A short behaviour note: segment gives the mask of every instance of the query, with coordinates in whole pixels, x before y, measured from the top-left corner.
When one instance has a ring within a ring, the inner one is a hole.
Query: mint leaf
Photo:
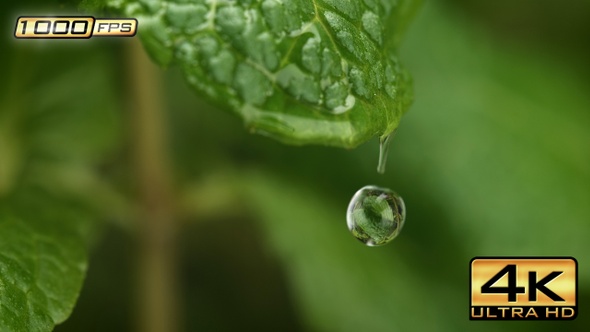
[[[87,266],[86,247],[86,240],[90,224],[86,213],[67,204],[51,198],[38,188],[24,191],[4,199],[0,200],[0,229],[2,233],[0,240],[0,331],[49,331],[55,325],[65,320],[71,312],[81,288]]]
[[[108,51],[95,48],[69,49],[66,58],[61,47],[43,49],[42,56],[38,56],[34,45],[15,49],[4,59],[10,69],[6,74],[0,100],[0,331],[49,331],[68,317],[74,306],[81,288],[87,265],[87,248],[92,224],[89,220],[99,220],[106,205],[112,212],[112,205],[104,204],[102,189],[106,186],[97,171],[97,166],[117,143],[119,128],[119,116],[115,88],[109,83],[111,71],[105,69],[104,64],[109,64]]]
[[[145,47],[155,61],[164,67],[174,63],[180,65],[189,83],[201,94],[217,104],[238,114],[251,131],[267,135],[286,143],[297,144],[320,144],[352,148],[375,135],[387,135],[397,127],[402,115],[408,108],[412,99],[410,78],[400,64],[396,51],[401,31],[419,1],[333,0],[295,0],[221,1],[187,0],[165,1],[158,0],[122,1],[110,1],[109,6],[139,20],[139,32]]]

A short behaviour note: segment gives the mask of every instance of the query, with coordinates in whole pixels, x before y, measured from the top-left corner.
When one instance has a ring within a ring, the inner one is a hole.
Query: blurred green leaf
[[[354,147],[376,135],[385,136],[395,129],[412,100],[410,78],[398,61],[397,48],[402,30],[420,1],[408,0],[395,2],[385,1],[312,1],[306,0],[286,1],[268,0],[232,2],[210,2],[202,0],[170,2],[156,0],[152,1],[111,1],[111,6],[116,7],[126,15],[138,18],[140,35],[146,49],[159,64],[165,66],[175,62],[181,66],[188,81],[198,92],[242,117],[249,129],[291,144],[319,144],[346,147]]]
[[[53,49],[34,42],[26,45],[13,46],[13,53],[6,58],[11,69],[7,76],[7,88],[3,90],[0,104],[0,197],[0,331],[48,331],[69,316],[78,297],[87,268],[87,248],[95,232],[91,223],[104,213],[104,199],[110,195],[108,186],[101,182],[95,168],[115,146],[119,137],[119,123],[116,100],[109,71],[103,68],[111,63],[107,52],[91,48],[81,49],[70,48],[64,42]],[[69,51],[68,57],[63,57],[64,48]]]
[[[68,317],[72,310],[82,285],[87,266],[86,250],[90,223],[88,214],[60,200],[53,199],[38,188],[20,192],[0,201],[0,227],[2,235],[0,239],[0,331],[48,331]]]
[[[72,61],[63,60],[59,48],[47,49],[42,53],[36,53],[24,47],[10,60],[14,69],[10,79],[12,83],[0,103],[0,155],[0,196],[21,185],[34,183],[55,192],[66,191],[87,197],[90,204],[97,198],[88,189],[97,184],[96,166],[119,144],[120,132],[120,117],[115,85],[111,84],[112,72],[103,69],[113,64],[106,52],[93,50],[69,49],[78,56]],[[41,80],[31,79],[35,75],[46,78]],[[39,45],[28,46],[33,48]]]
[[[444,205],[451,223],[446,226],[461,239],[471,255],[570,255],[583,260],[590,252],[590,222],[590,150],[589,111],[590,99],[587,93],[587,82],[579,79],[566,64],[557,62],[551,56],[531,50],[508,48],[475,29],[468,29],[470,21],[429,5],[410,34],[406,55],[417,78],[416,90],[419,95],[413,112],[404,123],[404,133],[399,133],[394,159],[403,160],[398,171],[410,177],[422,177],[421,184]],[[590,267],[580,264],[580,277],[586,282],[590,282]]]

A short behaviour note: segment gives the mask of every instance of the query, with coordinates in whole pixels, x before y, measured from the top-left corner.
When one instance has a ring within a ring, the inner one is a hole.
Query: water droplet
[[[322,70],[321,75],[326,76],[326,75],[337,76],[341,76],[342,67],[341,62],[343,60],[337,57],[336,53],[325,47],[322,52]]]
[[[325,102],[326,106],[330,109],[334,109],[340,106],[344,105],[346,97],[348,96],[348,90],[349,88],[346,82],[339,81],[341,82],[336,82],[330,86],[325,90]]]
[[[197,52],[195,47],[190,43],[185,41],[180,44],[176,49],[176,57],[180,60],[186,63],[190,63],[191,64],[197,62],[198,57],[197,56]]]
[[[382,25],[379,16],[374,13],[370,11],[366,11],[363,15],[362,18],[363,27],[367,32],[371,38],[375,41],[382,47],[382,42],[381,27]]]
[[[282,3],[276,0],[266,0],[261,4],[262,13],[264,17],[267,24],[276,35],[286,28],[285,10]]]
[[[157,0],[139,0],[139,3],[150,13],[155,13],[160,9],[162,4]]]
[[[242,100],[246,103],[259,106],[265,103],[267,98],[272,91],[272,85],[268,78],[257,69],[248,64],[240,63],[237,67],[233,84],[240,96]]]
[[[215,56],[219,50],[220,45],[218,41],[214,38],[210,36],[199,36],[194,42],[198,50],[203,56],[207,58]]]
[[[367,78],[367,76],[362,70],[357,67],[352,67],[349,72],[349,76],[355,93],[366,98],[370,98],[372,94],[370,83]]]
[[[277,53],[276,46],[270,33],[264,32],[256,37],[253,41],[246,44],[246,46],[248,53],[251,57],[264,65],[266,69],[272,71],[276,70],[279,64],[279,56]]]
[[[305,69],[309,70],[312,74],[318,74],[320,70],[321,66],[321,59],[319,55],[320,48],[320,44],[319,39],[315,38],[309,38],[303,46],[301,51],[302,57],[302,63]]]
[[[324,3],[329,8],[342,12],[346,16],[343,16],[355,22],[359,22],[362,11],[362,5],[360,1],[352,1],[330,0],[325,0],[321,2]]]
[[[297,99],[302,99],[311,103],[318,103],[320,99],[320,88],[319,83],[315,80],[313,76],[307,74],[294,64],[289,64],[276,73],[277,83],[292,96]]]
[[[246,25],[246,20],[244,11],[242,8],[235,6],[227,6],[219,9],[215,18],[216,22],[215,26],[225,35],[230,39],[237,40],[239,35],[243,32]]]
[[[384,174],[389,150],[389,146],[392,139],[396,132],[397,131],[395,131],[390,134],[382,137],[380,138],[379,153],[379,157],[377,169],[377,173]]]
[[[165,16],[169,25],[176,28],[180,29],[184,31],[200,25],[205,21],[205,17],[207,12],[207,8],[203,5],[185,4],[181,4],[169,3],[166,9],[166,14]]]
[[[211,73],[213,78],[218,82],[224,84],[230,84],[233,79],[233,73],[235,68],[236,60],[230,51],[226,49],[222,49],[215,57],[210,58],[209,63],[209,69]]]
[[[405,221],[405,206],[402,198],[390,189],[373,186],[365,186],[356,192],[348,206],[347,215],[347,225],[352,234],[360,241],[369,246],[377,246],[386,244],[395,238],[401,231]]]

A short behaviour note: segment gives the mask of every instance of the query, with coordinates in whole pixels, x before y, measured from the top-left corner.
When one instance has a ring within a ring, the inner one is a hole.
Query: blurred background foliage
[[[279,330],[284,331],[471,331],[586,331],[590,321],[586,304],[590,299],[590,93],[590,43],[590,3],[584,0],[563,2],[526,0],[482,2],[451,0],[426,2],[408,31],[401,54],[415,80],[415,104],[405,116],[391,147],[386,175],[376,174],[378,139],[351,151],[320,147],[290,147],[246,132],[237,118],[212,108],[192,93],[175,67],[164,74],[166,117],[176,212],[183,228],[178,240],[183,329],[187,331]],[[82,207],[102,220],[94,234],[88,274],[74,314],[57,331],[126,331],[134,328],[136,231],[129,219],[132,212],[125,202],[135,195],[129,140],[129,115],[123,46],[129,40],[45,41],[14,41],[7,32],[2,36],[0,111],[0,198],[29,185],[41,186],[63,204]],[[566,255],[578,258],[581,311],[574,322],[468,322],[468,260],[477,255]],[[346,229],[345,210],[354,191],[367,184],[390,187],[404,197],[408,211],[404,232],[387,247],[367,248],[353,238]],[[17,15],[64,12],[70,6],[30,5],[3,3],[3,31],[11,32]]]

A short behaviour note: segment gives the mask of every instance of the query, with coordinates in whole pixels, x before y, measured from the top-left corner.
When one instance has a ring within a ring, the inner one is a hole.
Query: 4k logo
[[[571,320],[576,318],[577,312],[577,261],[571,257],[548,257],[544,258],[508,257],[475,257],[470,264],[470,320]]]

